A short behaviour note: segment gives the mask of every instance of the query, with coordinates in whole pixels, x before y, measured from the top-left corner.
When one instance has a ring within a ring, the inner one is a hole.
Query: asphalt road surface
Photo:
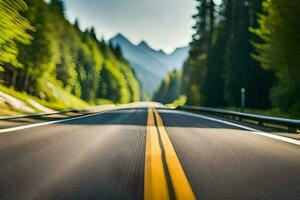
[[[41,199],[58,200],[65,199],[69,200],[86,199],[127,199],[131,200],[140,199],[180,199],[251,200],[261,199],[278,200],[300,199],[300,148],[299,144],[277,138],[273,138],[256,132],[244,130],[239,127],[191,114],[159,107],[155,108],[146,107],[142,105],[134,107],[129,106],[62,121],[49,124],[45,123],[32,126],[20,126],[16,129],[0,129],[0,199],[24,200]]]

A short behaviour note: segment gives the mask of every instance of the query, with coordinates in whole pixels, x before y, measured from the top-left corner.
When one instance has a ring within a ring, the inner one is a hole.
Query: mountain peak
[[[118,34],[114,36],[114,37],[109,40],[109,42],[111,42],[114,46],[118,44],[122,49],[122,51],[125,51],[125,46],[134,46],[125,36],[120,33],[118,33]],[[122,52],[125,53],[126,55],[126,52]]]
[[[149,46],[150,45],[146,42],[145,41],[141,41],[138,45],[138,47],[151,52],[153,53],[157,53],[162,55],[166,55],[166,53],[161,49],[158,51]]]
[[[114,45],[118,44],[121,48],[124,56],[131,66],[134,69],[139,80],[143,83],[143,87],[151,94],[153,94],[167,73],[175,69],[179,70],[182,69],[183,63],[187,59],[188,55],[188,49],[183,48],[179,48],[175,50],[172,54],[165,53],[162,49],[158,50],[154,49],[144,40],[139,43],[133,43],[120,33],[114,36],[110,41]]]
[[[145,48],[152,49],[147,43],[148,42],[142,41],[138,44],[138,48],[139,47]]]
[[[183,46],[185,47],[180,47],[175,49],[171,54],[170,52],[170,55],[174,55],[175,54],[183,51],[184,52],[189,52],[190,48],[189,46]]]
[[[158,52],[162,54],[166,54],[161,48]]]
[[[118,33],[118,34],[114,36],[111,40],[128,40],[125,36],[120,33]]]

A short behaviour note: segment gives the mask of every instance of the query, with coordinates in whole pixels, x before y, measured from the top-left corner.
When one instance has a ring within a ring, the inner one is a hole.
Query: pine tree
[[[20,67],[23,65],[17,60],[17,56],[20,50],[17,47],[17,43],[29,44],[32,38],[27,31],[35,29],[30,25],[28,20],[21,16],[20,12],[25,11],[27,7],[26,3],[22,0],[13,0],[15,1],[7,0],[1,0],[0,3],[0,71],[4,69],[1,67],[4,63],[8,63],[15,67]]]
[[[198,105],[202,103],[202,91],[207,68],[207,58],[208,48],[210,44],[210,34],[212,31],[212,27],[209,26],[209,24],[213,24],[210,20],[211,14],[210,10],[212,1],[202,0],[195,0],[198,2],[197,9],[197,13],[193,17],[195,21],[195,25],[194,27],[195,33],[193,36],[193,40],[190,45],[191,47],[190,52],[190,56],[185,65],[183,69],[183,78],[182,82],[183,86],[182,92],[187,96],[187,103],[189,104]]]
[[[246,88],[246,107],[255,108],[266,108],[270,107],[269,96],[270,92],[269,91],[272,84],[272,75],[261,68],[260,64],[250,56],[255,52],[251,43],[258,40],[249,30],[249,26],[256,26],[257,22],[256,14],[260,11],[261,5],[261,0],[252,0],[250,1],[237,1],[233,6],[233,10],[235,10],[235,22],[232,22],[233,31],[227,48],[227,52],[225,60],[226,63],[225,68],[225,97],[229,105],[234,106],[240,106],[241,96],[241,88]]]
[[[264,68],[271,70],[275,73],[279,81],[278,85],[273,89],[271,98],[274,106],[279,107],[281,111],[290,113],[298,117],[300,113],[300,105],[299,101],[300,95],[300,67],[299,69],[300,61],[300,36],[300,27],[299,23],[300,19],[300,6],[299,1],[295,0],[286,1],[276,0],[269,0],[264,2],[263,7],[264,12],[260,15],[259,24],[259,28],[252,30],[265,42],[255,44],[258,53],[255,57],[260,61]]]
[[[154,95],[153,100],[159,102],[166,104],[174,102],[177,98],[178,99],[181,93],[180,89],[182,74],[179,72],[175,70],[174,71],[168,74],[164,79],[161,84],[159,88]]]
[[[46,101],[50,101],[57,100],[57,95],[52,91],[57,90],[67,92],[83,99],[89,102],[97,103],[99,98],[107,99],[117,103],[126,103],[140,100],[139,86],[133,71],[123,56],[120,47],[114,48],[108,45],[104,40],[98,41],[94,28],[89,28],[84,32],[80,31],[78,19],[73,25],[68,21],[64,14],[65,8],[62,0],[53,0],[47,3],[43,0],[26,0],[29,8],[23,14],[25,18],[22,18],[19,12],[26,8],[26,4],[23,5],[21,0],[12,1],[0,1],[0,16],[7,16],[8,11],[12,16],[0,19],[0,31],[4,22],[8,24],[5,30],[11,36],[10,41],[0,33],[0,42],[4,41],[4,45],[11,44],[10,48],[16,48],[8,53],[14,53],[16,60],[0,60],[1,64],[4,63],[5,71],[0,72],[0,77],[7,86],[14,86],[16,90],[23,91],[41,98]],[[9,24],[18,20],[20,27]],[[22,68],[14,68],[17,60]],[[23,44],[30,40],[30,38],[33,38],[29,45]],[[29,26],[29,22],[35,27],[34,30]],[[27,22],[29,27],[24,28]],[[18,5],[16,9],[12,6]]]
[[[210,8],[211,18],[211,30],[210,35],[211,39],[208,51],[207,70],[203,87],[203,94],[202,92],[203,100],[203,105],[210,107],[225,107],[226,103],[224,96],[224,82],[225,84],[224,75],[224,53],[226,50],[226,45],[228,41],[227,32],[225,12],[226,8],[223,2],[223,5],[218,6],[211,4],[211,10]]]
[[[270,104],[269,97],[270,93],[270,89],[274,81],[273,74],[263,69],[260,65],[252,56],[254,50],[251,43],[256,42],[261,42],[261,40],[249,31],[249,27],[257,27],[257,15],[261,10],[261,4],[262,0],[224,0],[220,6],[216,6],[213,1],[207,0],[198,0],[197,13],[194,17],[196,23],[194,27],[195,31],[191,45],[190,56],[184,67],[183,74],[183,91],[187,97],[187,104],[209,106],[213,107],[236,106],[240,106],[241,88],[245,88],[247,93],[246,100],[246,106],[252,108],[269,108]]]
[[[51,19],[48,10],[47,6],[43,0],[26,0],[27,4],[30,8],[24,13],[27,18],[36,29],[34,32],[31,32],[33,39],[30,45],[19,45],[20,52],[18,58],[24,66],[21,73],[17,83],[16,88],[20,90],[25,90],[32,94],[36,94],[36,90],[35,86],[45,73],[49,73],[53,71],[55,66],[55,46],[56,44],[53,38],[53,31],[50,23]]]

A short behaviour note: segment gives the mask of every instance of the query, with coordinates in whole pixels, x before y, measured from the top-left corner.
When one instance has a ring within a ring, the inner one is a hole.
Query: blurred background
[[[284,117],[300,118],[300,2],[296,0],[155,0],[84,0],[47,0],[0,0],[0,115],[11,115],[21,113],[47,112],[72,108],[76,109],[105,104],[119,104],[142,101],[156,101],[174,107],[183,104],[235,110],[242,110],[252,113]]]

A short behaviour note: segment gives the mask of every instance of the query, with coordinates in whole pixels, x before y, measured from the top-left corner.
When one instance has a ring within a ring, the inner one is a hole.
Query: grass
[[[74,109],[81,109],[86,107],[90,105],[89,104],[78,98],[74,96],[73,96],[62,89],[53,85],[51,89],[49,88],[44,89],[45,92],[46,90],[46,95],[51,97],[50,98],[50,99],[46,101],[46,100],[35,98],[41,105],[42,103],[42,105],[55,110]]]
[[[14,115],[23,114],[22,112],[18,111],[7,105],[3,104],[1,104],[0,107],[0,116],[5,116]]]
[[[185,105],[185,104],[187,100],[186,96],[185,95],[181,95],[179,98],[170,104],[167,104],[166,106],[171,108],[175,108],[179,106]]]
[[[29,107],[33,109],[37,112],[39,112],[39,110],[31,105],[28,101],[30,98],[31,97],[24,92],[18,92],[13,89],[15,88],[9,88],[2,85],[0,85],[0,91],[1,91],[11,96],[16,98],[17,99],[21,100],[23,102]],[[4,109],[11,110],[14,109],[9,106],[4,106],[3,110]],[[16,111],[19,112],[21,111]]]
[[[112,101],[107,99],[99,98],[101,99],[98,99],[95,101],[97,105],[113,104],[116,104]]]
[[[48,97],[48,101],[34,97],[34,99],[44,106],[51,108],[55,110],[74,109],[81,109],[90,106],[90,104],[79,98],[72,95],[66,91],[62,88],[57,80],[49,78],[45,78],[42,83],[39,84],[39,89],[44,95]]]
[[[36,112],[42,112],[40,110],[30,103],[32,99],[33,100],[45,107],[55,110],[76,109],[80,109],[88,107],[90,104],[70,94],[63,89],[57,84],[48,80],[46,80],[39,89],[44,95],[48,97],[48,100],[43,99],[30,95],[25,92],[18,92],[13,88],[9,88],[4,86],[0,84],[0,91],[1,91],[15,98],[20,100],[25,103],[28,107],[32,108]],[[10,106],[5,104],[0,104],[0,108],[1,110],[0,115],[10,115],[22,113],[21,111],[16,110]]]

